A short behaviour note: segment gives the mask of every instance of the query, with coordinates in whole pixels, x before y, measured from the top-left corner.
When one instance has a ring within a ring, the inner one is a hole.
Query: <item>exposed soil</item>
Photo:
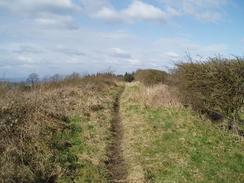
[[[123,130],[120,117],[120,97],[123,91],[122,89],[117,96],[116,96],[113,108],[113,118],[111,122],[111,131],[112,137],[111,142],[107,149],[108,161],[106,162],[107,168],[109,172],[109,182],[114,183],[122,182],[126,182],[127,175],[126,164],[124,160],[122,151],[121,147],[121,143],[123,136]]]

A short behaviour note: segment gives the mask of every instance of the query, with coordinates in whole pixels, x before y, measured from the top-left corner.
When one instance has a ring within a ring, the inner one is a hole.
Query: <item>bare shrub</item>
[[[52,175],[52,173],[55,169],[54,165],[49,161],[50,156],[51,158],[52,153],[45,142],[49,140],[50,134],[47,130],[44,129],[46,125],[42,125],[44,121],[37,119],[40,117],[36,108],[39,102],[34,101],[30,98],[26,98],[22,96],[16,96],[10,99],[12,100],[7,105],[1,106],[0,113],[0,117],[1,121],[0,126],[0,152],[1,156],[0,159],[1,179],[5,182],[31,182],[48,180]],[[46,132],[46,134],[42,133]]]

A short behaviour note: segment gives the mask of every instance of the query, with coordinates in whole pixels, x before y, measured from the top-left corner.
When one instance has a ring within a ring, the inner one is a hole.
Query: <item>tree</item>
[[[49,81],[56,82],[61,81],[65,78],[61,75],[59,74],[55,74],[49,78]]]
[[[124,76],[124,80],[127,82],[132,82],[134,79],[134,73],[128,73],[126,72]]]
[[[31,73],[28,77],[26,81],[27,83],[32,85],[33,86],[37,83],[39,82],[39,78],[38,74],[34,73]]]

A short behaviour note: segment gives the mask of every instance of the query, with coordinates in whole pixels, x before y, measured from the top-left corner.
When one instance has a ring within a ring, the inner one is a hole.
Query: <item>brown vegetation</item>
[[[13,86],[5,83],[0,85],[1,94],[0,103],[1,104],[0,111],[0,180],[3,182],[53,182],[59,177],[69,175],[71,179],[73,175],[77,173],[78,163],[78,157],[70,152],[69,148],[73,146],[71,139],[57,138],[58,134],[69,131],[73,128],[71,122],[72,118],[78,117],[79,119],[86,118],[93,118],[94,112],[102,110],[107,110],[106,103],[110,106],[113,100],[109,94],[110,90],[116,87],[115,78],[107,75],[100,75],[87,77],[82,79],[77,76],[72,76],[68,77],[62,81],[56,82],[50,82],[39,84],[34,87],[29,87],[24,85],[18,86]],[[87,139],[95,140],[99,142],[96,146],[100,147],[101,151],[105,154],[105,149],[106,145],[103,139],[94,139],[95,138],[103,138],[105,137],[87,137]],[[66,155],[61,156],[60,152],[64,147]],[[74,131],[80,129],[75,127]],[[109,128],[109,122],[106,127]]]

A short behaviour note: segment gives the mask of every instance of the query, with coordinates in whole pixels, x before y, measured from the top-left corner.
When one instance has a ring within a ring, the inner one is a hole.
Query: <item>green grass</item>
[[[84,142],[80,137],[80,133],[82,132],[81,124],[81,120],[77,117],[77,118],[70,119],[67,123],[65,129],[61,131],[56,135],[54,139],[53,148],[57,150],[56,155],[56,160],[65,171],[63,176],[62,177],[59,181],[60,182],[71,182],[72,179],[78,174],[78,170],[81,168],[81,164],[79,160],[78,154],[83,151],[86,148]]]
[[[145,180],[145,182],[163,182],[167,183],[180,182],[188,182],[205,183],[209,182],[230,183],[235,182],[240,183],[244,182],[244,146],[243,139],[237,136],[232,135],[215,127],[211,122],[200,118],[189,109],[172,107],[162,107],[158,108],[150,107],[145,108],[135,101],[125,95],[123,99],[127,103],[122,103],[124,121],[130,121],[132,124],[135,118],[140,119],[140,127],[144,129],[137,131],[138,126],[134,126],[135,130],[133,141],[129,144],[134,147],[134,152],[132,152],[143,168]],[[127,93],[136,92],[135,88],[127,88]],[[139,142],[143,142],[143,138],[147,138],[144,144]]]
[[[57,158],[56,160],[65,171],[61,177],[57,181],[61,183],[82,182],[87,182],[98,181],[105,182],[106,178],[106,170],[104,166],[100,165],[95,165],[90,161],[79,158],[84,154],[92,154],[93,148],[94,148],[90,143],[90,146],[87,142],[86,135],[88,133],[92,134],[96,133],[95,127],[90,124],[86,118],[73,117],[68,122],[67,127],[56,136],[54,142],[55,149],[57,150]]]
[[[147,121],[154,130],[152,143],[151,147],[144,151],[143,154],[149,161],[156,155],[160,155],[158,160],[154,162],[157,163],[155,170],[150,168],[146,169],[147,174],[149,175],[148,180],[152,182],[179,182],[180,180],[183,182],[244,182],[244,153],[242,145],[238,143],[238,139],[222,132],[207,122],[202,121],[196,116],[186,109],[158,109],[156,110],[148,110],[143,112]],[[144,161],[145,166],[153,162]],[[191,121],[189,124],[189,117]]]

